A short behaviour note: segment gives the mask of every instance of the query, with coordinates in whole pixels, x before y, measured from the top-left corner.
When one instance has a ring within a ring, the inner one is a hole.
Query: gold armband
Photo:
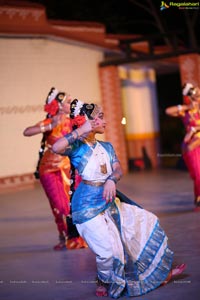
[[[50,123],[46,125],[41,124],[40,127],[41,132],[43,133],[47,131],[51,131],[52,129],[52,123]]]
[[[195,127],[191,127],[191,131],[194,133],[198,132],[197,131]]]
[[[45,125],[41,124],[40,127],[41,132],[44,133],[45,131]]]
[[[52,123],[50,123],[48,124],[49,128],[48,130],[51,131],[52,129]]]
[[[183,109],[182,105],[177,105],[178,113],[181,113]]]

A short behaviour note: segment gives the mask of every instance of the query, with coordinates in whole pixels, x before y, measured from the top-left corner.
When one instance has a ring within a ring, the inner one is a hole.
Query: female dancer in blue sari
[[[71,105],[71,117],[77,128],[57,141],[53,146],[53,151],[70,157],[71,162],[78,171],[82,178],[82,180],[75,192],[72,199],[72,218],[80,234],[85,240],[92,251],[96,254],[97,274],[97,283],[96,296],[109,296],[114,298],[118,298],[123,295],[132,296],[139,296],[145,294],[170,280],[172,276],[181,274],[185,268],[185,264],[180,265],[172,270],[173,253],[168,246],[167,242],[168,238],[163,230],[160,226],[158,218],[153,214],[140,207],[135,203],[116,190],[116,184],[122,175],[121,167],[112,145],[108,142],[97,141],[95,137],[95,133],[103,134],[106,126],[103,113],[100,107],[94,104],[84,104],[80,101],[74,100]]]

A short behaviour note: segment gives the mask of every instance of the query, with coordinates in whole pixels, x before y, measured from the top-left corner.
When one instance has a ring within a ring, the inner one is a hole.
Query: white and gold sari
[[[94,149],[83,143],[78,142],[78,145],[72,148],[71,153],[67,153],[71,158],[72,162],[78,170],[83,180],[78,187],[73,196],[72,201],[72,216],[74,221],[80,234],[85,240],[91,249],[96,255],[98,278],[102,281],[109,284],[109,295],[115,299],[123,295],[132,296],[139,296],[145,294],[159,286],[167,277],[171,269],[173,257],[173,253],[168,247],[166,234],[160,226],[158,218],[153,214],[140,207],[134,202],[117,190],[117,196],[112,203],[107,204],[103,196],[103,186],[106,179],[112,172],[112,165],[117,159],[111,143],[98,142]],[[100,167],[104,164],[104,168]]]

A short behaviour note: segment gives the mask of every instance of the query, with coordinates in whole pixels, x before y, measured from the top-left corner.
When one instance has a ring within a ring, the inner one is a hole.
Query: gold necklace
[[[105,153],[101,152],[99,154],[97,153],[96,152],[95,157],[96,155],[98,162],[99,160],[100,170],[102,174],[107,174],[107,167],[106,163],[103,158],[104,154]],[[95,139],[87,139],[89,138],[85,139],[84,141],[90,148],[93,152],[94,154],[94,150],[93,146],[97,143],[97,140]],[[97,152],[99,149],[99,144],[97,144]],[[99,156],[100,155],[100,158]]]
[[[93,138],[88,138],[84,139],[84,141],[87,145],[92,146],[94,146],[95,145],[97,141],[96,138],[91,137]]]

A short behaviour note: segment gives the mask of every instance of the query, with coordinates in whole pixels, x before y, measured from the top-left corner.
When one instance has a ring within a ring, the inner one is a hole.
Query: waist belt
[[[97,182],[86,180],[82,180],[83,183],[88,185],[95,186],[100,186],[104,185],[104,182]]]

